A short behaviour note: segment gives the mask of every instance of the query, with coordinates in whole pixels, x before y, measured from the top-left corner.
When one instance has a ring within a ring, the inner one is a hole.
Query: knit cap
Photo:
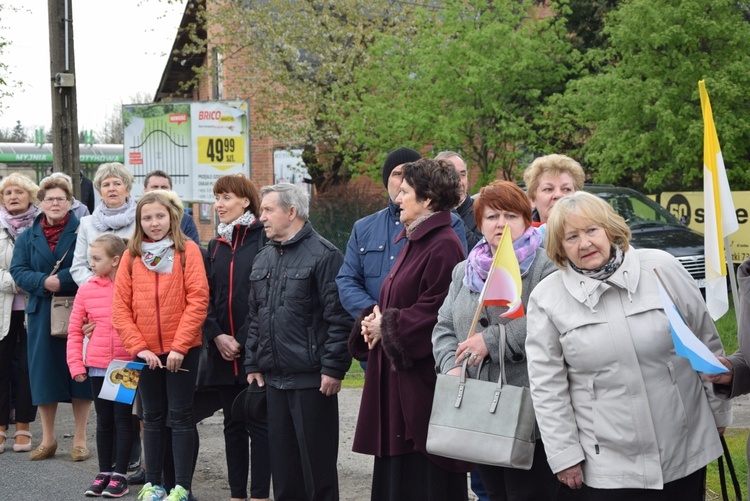
[[[418,152],[412,149],[404,147],[402,147],[389,153],[383,165],[383,183],[387,190],[388,187],[388,180],[392,171],[399,165],[416,161],[422,158],[422,155]]]

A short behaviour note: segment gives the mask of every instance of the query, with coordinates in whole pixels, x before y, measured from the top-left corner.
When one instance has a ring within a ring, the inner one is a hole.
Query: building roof
[[[154,102],[160,102],[168,98],[177,99],[192,98],[192,90],[194,83],[187,89],[181,89],[181,83],[193,81],[196,76],[193,68],[203,66],[206,60],[206,54],[205,49],[196,54],[182,55],[183,47],[194,43],[191,39],[191,30],[201,40],[205,41],[207,37],[204,21],[204,17],[201,13],[205,7],[205,0],[193,0],[187,2],[184,13],[158,87],[154,95]]]

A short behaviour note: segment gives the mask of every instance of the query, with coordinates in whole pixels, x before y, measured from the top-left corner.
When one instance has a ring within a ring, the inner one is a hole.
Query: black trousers
[[[582,492],[586,501],[629,501],[633,500],[640,501],[704,501],[705,494],[706,466],[683,478],[664,484],[663,490],[647,489],[602,489],[592,488],[584,485]]]
[[[371,501],[466,501],[468,497],[467,474],[447,471],[429,460],[427,456],[419,452],[395,456],[375,457],[374,464],[371,497]]]
[[[478,465],[485,489],[491,501],[556,501],[560,483],[549,467],[543,445],[542,440],[536,440],[533,463],[531,470],[526,470],[483,465]]]
[[[33,422],[36,417],[36,406],[32,405],[29,377],[27,351],[27,333],[24,327],[24,311],[11,311],[11,320],[8,334],[0,342],[0,425],[7,426],[9,422],[9,413],[11,405],[11,384],[14,354],[18,351],[17,370],[17,383],[15,399],[16,422],[27,423]]]
[[[320,393],[319,389],[282,390],[267,386],[268,428],[269,443],[273,445],[270,452],[274,497],[275,501],[337,501],[339,497],[337,470],[337,461],[339,437],[338,402],[336,395],[328,397]]]
[[[144,426],[143,441],[146,463],[146,481],[158,486],[162,480],[162,469],[164,462],[166,425],[167,413],[170,417],[173,454],[175,469],[175,482],[189,491],[192,483],[195,440],[195,426],[193,416],[194,395],[199,353],[198,348],[191,348],[185,356],[182,365],[186,371],[169,372],[165,369],[150,370],[147,366],[142,370],[138,386],[142,401]],[[166,365],[167,354],[159,356],[163,365]]]
[[[124,476],[127,476],[127,468],[129,461],[132,442],[132,405],[102,399],[98,397],[103,385],[104,377],[90,377],[93,391],[97,425],[96,430],[96,439],[99,468],[101,472],[111,471],[113,457],[115,461],[115,472]],[[113,447],[116,441],[115,453],[113,454]]]
[[[216,390],[219,395],[223,409],[224,421],[225,452],[228,472],[228,479],[232,498],[247,498],[248,466],[250,470],[250,486],[251,498],[268,498],[270,492],[271,474],[270,457],[267,420],[249,420],[245,422],[235,421],[232,417],[231,408],[235,398],[248,385],[217,385]]]

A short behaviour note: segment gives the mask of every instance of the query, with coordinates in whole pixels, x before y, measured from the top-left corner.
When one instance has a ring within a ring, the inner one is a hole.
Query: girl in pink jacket
[[[91,268],[95,275],[78,289],[71,314],[67,344],[67,361],[71,377],[79,383],[90,377],[95,397],[94,402],[97,418],[96,440],[100,471],[93,483],[85,493],[86,496],[121,497],[128,493],[126,474],[130,454],[132,435],[131,418],[133,406],[99,398],[108,365],[113,360],[132,360],[112,324],[112,310],[115,276],[126,246],[124,239],[112,234],[103,234],[90,245]],[[85,322],[96,324],[89,336],[84,348],[85,335],[82,328]],[[114,473],[112,469],[113,447],[115,436],[117,441]]]

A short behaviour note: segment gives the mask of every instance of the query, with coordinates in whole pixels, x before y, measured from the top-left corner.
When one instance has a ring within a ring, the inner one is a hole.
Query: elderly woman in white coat
[[[532,293],[529,304],[526,348],[532,397],[549,464],[561,482],[573,488],[584,488],[588,500],[703,500],[704,494],[705,465],[723,454],[719,435],[731,422],[731,404],[714,396],[710,383],[704,383],[686,359],[676,355],[659,291],[655,268],[671,290],[677,292],[676,304],[693,333],[715,353],[723,354],[722,344],[694,280],[674,257],[660,250],[629,248],[630,229],[604,200],[582,191],[557,201],[547,223],[547,254],[561,271],[544,279]]]
[[[128,239],[132,237],[135,226],[135,216],[136,204],[130,195],[134,179],[132,174],[123,164],[116,162],[102,164],[97,170],[93,182],[94,186],[100,193],[101,201],[92,214],[81,218],[71,272],[72,277],[79,286],[87,282],[94,275],[89,266],[90,259],[89,252],[89,245],[102,234],[109,233]]]
[[[453,269],[452,280],[448,295],[439,311],[438,321],[432,333],[433,350],[437,372],[459,375],[461,368],[456,366],[468,358],[471,376],[475,378],[477,369],[483,361],[487,362],[479,377],[483,380],[497,381],[500,376],[500,331],[506,334],[504,364],[508,384],[528,387],[527,361],[525,347],[527,317],[511,319],[499,316],[508,308],[496,306],[484,306],[475,335],[467,337],[489,269],[504,231],[510,232],[516,257],[519,262],[522,280],[522,303],[527,306],[530,293],[543,278],[556,271],[554,264],[548,259],[541,245],[542,237],[540,231],[532,225],[532,206],[525,193],[514,182],[496,181],[482,189],[474,203],[474,217],[484,237],[469,254],[468,258]],[[479,465],[479,469],[486,492],[491,501],[555,501],[559,485],[548,465],[541,440],[537,440],[534,461],[530,470],[526,470]]]
[[[39,212],[37,196],[39,189],[29,178],[18,173],[11,173],[0,182],[0,302],[1,307],[0,312],[0,453],[4,452],[11,409],[11,378],[16,368],[17,384],[15,410],[16,428],[13,447],[14,452],[26,452],[31,450],[31,441],[30,422],[34,421],[36,416],[36,407],[32,405],[27,356],[27,334],[25,326],[24,310],[26,302],[24,292],[17,287],[9,271],[17,237],[31,226]],[[14,366],[12,359],[18,351],[18,363]]]

